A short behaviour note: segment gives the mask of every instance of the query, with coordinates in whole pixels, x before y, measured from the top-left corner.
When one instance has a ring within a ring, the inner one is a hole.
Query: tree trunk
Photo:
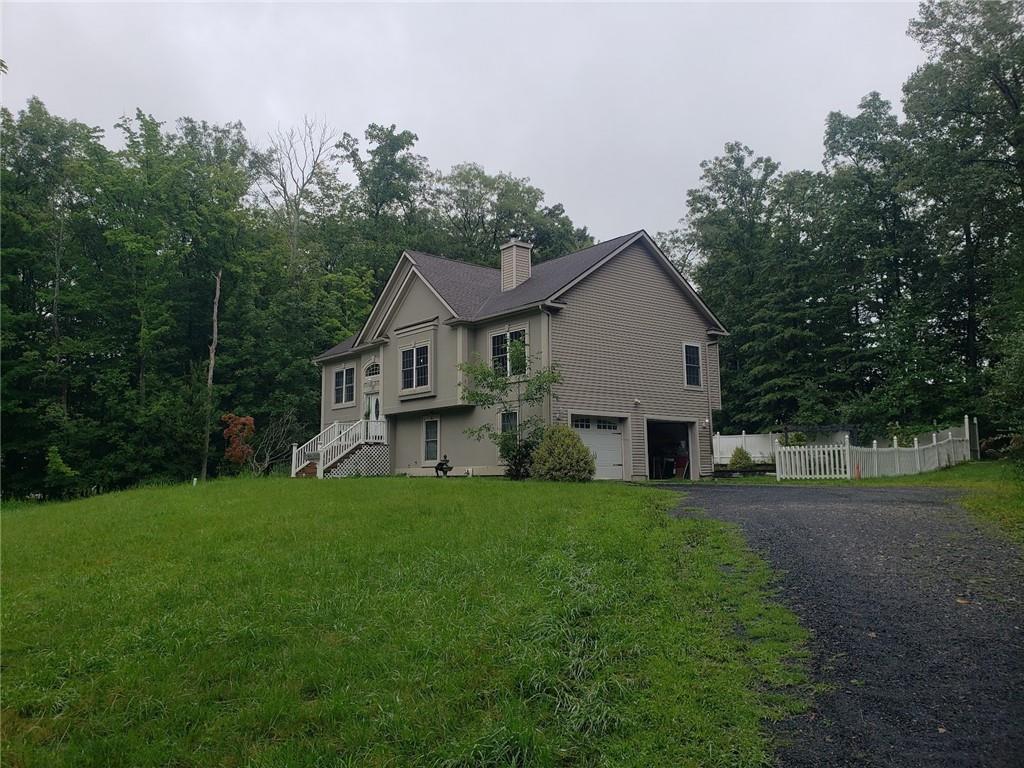
[[[209,357],[206,387],[206,394],[204,414],[204,442],[200,474],[201,480],[205,481],[207,477],[207,471],[210,443],[210,434],[212,427],[211,421],[213,405],[213,383],[215,363],[218,340],[218,314],[221,289],[222,270],[218,270],[215,280],[215,290],[212,311],[212,335],[209,347]]]

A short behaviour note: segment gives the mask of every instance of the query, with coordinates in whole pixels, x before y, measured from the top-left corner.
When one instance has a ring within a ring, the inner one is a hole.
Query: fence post
[[[853,479],[852,454],[849,433],[845,437],[845,451],[846,463],[847,479]]]
[[[916,473],[919,474],[921,473],[921,460],[919,442],[918,437],[915,437],[914,440],[915,457],[916,467]]]
[[[718,461],[721,455],[720,442],[720,432],[715,432],[713,439],[713,463],[722,463]]]
[[[898,441],[898,436],[894,436],[893,439],[894,456],[895,468],[895,474],[900,475],[899,439]]]
[[[783,456],[780,450],[779,441],[775,440],[775,458],[777,482],[781,482],[783,470]]]
[[[291,443],[292,452],[291,475],[294,478],[297,468],[296,469],[297,450],[297,443]]]
[[[978,430],[978,421],[976,415],[972,421],[972,427],[969,446],[971,455],[974,460],[981,460],[980,447],[980,438]]]
[[[746,439],[746,434],[745,430],[741,430],[741,445],[744,450],[748,449],[747,448]]]
[[[873,454],[873,476],[878,478],[878,444],[877,440],[873,440],[872,446]]]

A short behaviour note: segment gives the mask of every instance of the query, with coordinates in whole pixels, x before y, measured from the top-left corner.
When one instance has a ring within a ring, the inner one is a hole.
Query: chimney
[[[531,277],[531,266],[532,244],[524,242],[513,235],[510,240],[500,247],[501,261],[501,288],[503,292],[515,288]]]

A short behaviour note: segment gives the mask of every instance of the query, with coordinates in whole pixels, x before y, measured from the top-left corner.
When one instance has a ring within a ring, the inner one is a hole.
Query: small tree
[[[575,430],[566,425],[554,425],[546,430],[542,439],[534,454],[534,474],[540,479],[558,481],[585,482],[592,479],[596,470],[595,458]]]
[[[487,439],[496,445],[500,457],[506,464],[506,475],[512,479],[524,479],[529,476],[532,453],[543,432],[544,420],[539,416],[523,417],[525,410],[541,405],[561,379],[556,367],[539,368],[529,365],[526,347],[522,341],[514,340],[508,344],[508,370],[498,370],[488,361],[476,356],[472,361],[460,364],[460,369],[470,381],[463,389],[462,396],[466,403],[497,411],[499,415],[499,428],[490,422],[464,430],[466,434],[478,440]],[[505,419],[500,415],[517,413],[514,424],[511,419]]]
[[[239,468],[248,461],[253,454],[253,448],[249,443],[255,432],[254,419],[250,416],[240,416],[229,412],[221,415],[221,420],[225,425],[223,435],[227,443],[225,450],[225,458]]]

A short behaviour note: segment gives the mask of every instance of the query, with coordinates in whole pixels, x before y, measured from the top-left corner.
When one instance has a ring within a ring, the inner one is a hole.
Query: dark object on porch
[[[435,477],[441,477],[443,473],[443,477],[447,478],[450,471],[453,468],[448,459],[447,454],[442,456],[442,460],[435,465]]]

